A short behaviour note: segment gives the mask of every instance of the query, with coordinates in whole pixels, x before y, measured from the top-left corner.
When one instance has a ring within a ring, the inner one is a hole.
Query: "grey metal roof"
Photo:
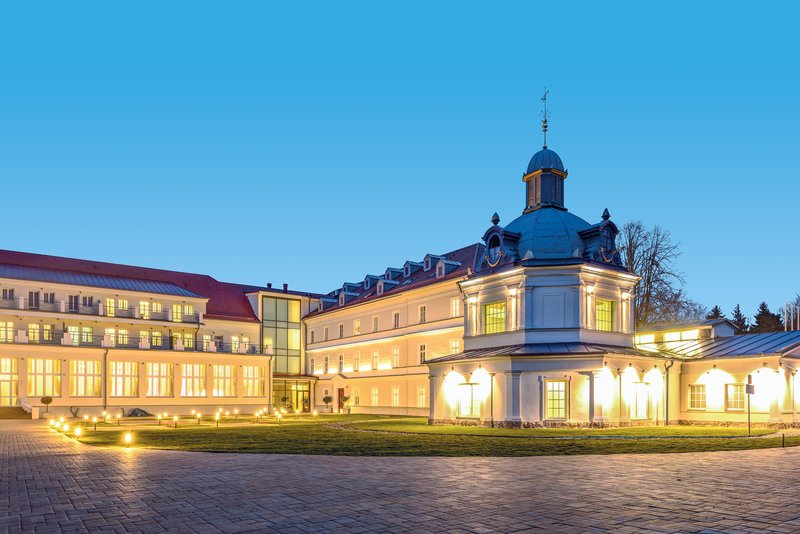
[[[55,283],[142,292],[186,297],[203,298],[204,297],[177,285],[166,282],[107,276],[103,275],[58,270],[8,264],[0,264],[0,278],[5,278]]]
[[[655,357],[661,357],[659,353],[627,347],[610,345],[583,343],[543,343],[519,345],[515,345],[469,350],[456,354],[443,356],[429,360],[425,363],[441,363],[497,357],[527,357],[560,356],[578,356],[612,354],[619,354],[632,356]]]
[[[545,168],[558,170],[563,172],[565,169],[562,161],[559,155],[555,151],[545,148],[535,153],[529,163],[526,174],[528,174]]]
[[[682,358],[693,359],[748,357],[763,355],[782,355],[800,346],[800,331],[789,331],[758,334],[747,334],[678,342],[643,344],[637,346],[641,348],[650,348]]]
[[[585,246],[579,232],[590,227],[589,223],[577,216],[567,211],[551,207],[546,207],[525,213],[511,222],[505,227],[506,231],[520,234],[517,250],[520,258],[525,258],[529,249],[535,259],[569,259],[582,256]]]

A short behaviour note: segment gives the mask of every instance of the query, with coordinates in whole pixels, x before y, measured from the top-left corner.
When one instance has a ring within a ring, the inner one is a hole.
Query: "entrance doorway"
[[[339,413],[344,411],[345,399],[345,388],[338,388],[338,409]]]
[[[17,405],[17,390],[18,386],[17,361],[15,358],[0,358],[0,407],[12,407]]]

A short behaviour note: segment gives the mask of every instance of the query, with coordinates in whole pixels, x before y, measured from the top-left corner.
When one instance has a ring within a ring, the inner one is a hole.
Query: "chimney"
[[[272,288],[272,284],[273,283],[269,282],[266,287],[268,288],[266,289],[270,289]]]
[[[288,285],[289,284],[285,283],[283,285],[283,292],[287,292],[288,290]]]

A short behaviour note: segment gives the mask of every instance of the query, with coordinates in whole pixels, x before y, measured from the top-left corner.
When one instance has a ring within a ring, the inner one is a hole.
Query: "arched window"
[[[501,251],[501,243],[500,239],[496,234],[490,238],[488,246],[488,254],[490,262],[494,263],[499,259]]]

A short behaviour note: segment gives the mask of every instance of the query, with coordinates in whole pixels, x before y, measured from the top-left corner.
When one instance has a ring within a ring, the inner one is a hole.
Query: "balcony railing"
[[[172,339],[165,335],[155,344],[152,338],[143,338],[115,335],[90,335],[81,333],[73,335],[68,332],[59,331],[49,332],[40,332],[29,337],[29,332],[25,330],[20,330],[14,333],[6,331],[0,331],[0,344],[8,343],[15,344],[62,346],[108,348],[143,350],[169,350],[189,352],[213,352],[229,354],[269,354],[269,350],[263,350],[257,344],[247,343],[202,342],[185,344],[182,339]]]
[[[47,302],[39,301],[38,305],[23,297],[11,299],[0,298],[0,309],[8,309],[38,311],[84,315],[91,315],[100,317],[119,318],[127,318],[166,322],[199,324],[202,319],[202,313],[180,314],[180,320],[175,320],[171,310],[163,311],[149,311],[141,312],[138,307],[106,307],[102,302],[90,306],[78,305],[73,305],[68,301],[61,300],[53,302]]]

